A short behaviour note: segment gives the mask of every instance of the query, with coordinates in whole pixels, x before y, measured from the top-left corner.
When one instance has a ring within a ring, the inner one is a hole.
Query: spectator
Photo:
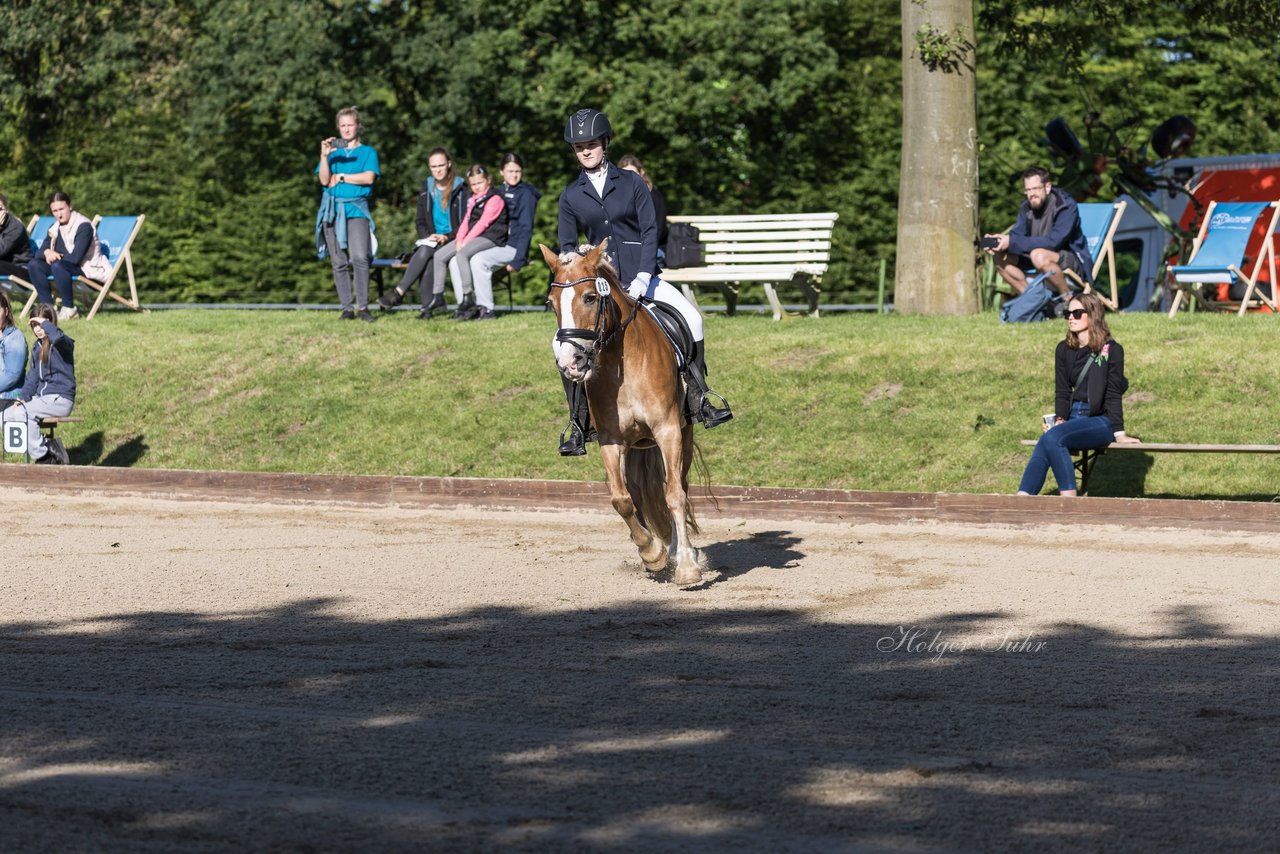
[[[37,463],[65,465],[68,461],[60,442],[48,443],[40,431],[38,422],[41,417],[69,415],[73,407],[76,388],[74,369],[74,341],[57,327],[57,314],[51,304],[43,303],[35,308],[29,322],[37,340],[31,356],[31,363],[17,403],[4,410],[2,415],[5,422],[26,420],[28,424],[28,455]]]
[[[492,282],[494,270],[504,266],[509,273],[514,273],[526,264],[532,236],[535,210],[542,193],[537,188],[523,181],[523,162],[516,153],[507,153],[502,159],[501,173],[505,182],[500,191],[507,210],[508,232],[505,244],[474,254],[471,260],[471,275],[479,308],[478,317],[485,318],[491,316],[494,309]]]
[[[79,316],[74,304],[73,283],[75,276],[83,275],[96,280],[103,280],[111,273],[111,265],[106,255],[101,252],[95,229],[90,220],[72,208],[70,196],[60,190],[50,197],[49,203],[55,222],[43,239],[36,255],[28,264],[28,279],[36,289],[39,303],[52,306],[55,302],[48,282],[52,277],[63,305],[56,315],[62,321]]]
[[[657,238],[659,263],[663,260],[668,235],[667,208],[664,195],[653,182],[647,174],[641,161],[634,154],[627,154],[619,159],[618,164],[619,168],[636,173],[642,178],[651,195],[658,232]]]
[[[995,266],[1002,278],[1020,295],[1028,285],[1025,268],[1028,264],[1040,273],[1048,273],[1047,279],[1059,295],[1066,296],[1072,292],[1062,269],[1070,269],[1086,283],[1092,284],[1091,272],[1093,263],[1081,226],[1076,201],[1068,194],[1052,186],[1050,173],[1042,167],[1034,166],[1022,172],[1026,199],[1020,207],[1015,224],[1008,234],[984,235],[995,244],[987,247],[987,251],[994,256]]]
[[[446,148],[438,147],[430,152],[428,158],[429,174],[418,197],[416,223],[418,239],[404,275],[397,287],[379,297],[379,305],[386,310],[401,304],[410,287],[417,283],[422,301],[422,309],[418,319],[429,319],[446,305],[443,296],[443,282],[438,293],[434,289],[432,258],[436,250],[451,239],[462,220],[468,195],[462,178],[456,175],[453,162]]]
[[[7,197],[0,193],[0,275],[17,276],[25,281],[29,276],[28,265],[31,259],[30,237],[24,224],[11,214]]]
[[[23,383],[28,351],[26,338],[16,324],[8,297],[0,291],[0,409],[7,407],[19,397]]]
[[[471,280],[471,258],[480,252],[505,244],[507,238],[508,218],[504,198],[494,190],[487,168],[475,163],[466,173],[470,193],[465,214],[454,241],[436,252],[432,260],[434,286],[442,293],[446,267],[452,272],[455,296],[458,305],[454,320],[493,319],[492,305],[486,309],[477,308]]]
[[[659,280],[657,258],[657,227],[651,195],[642,179],[608,162],[607,147],[612,138],[612,128],[606,116],[596,109],[582,109],[570,116],[563,137],[571,146],[582,172],[569,184],[559,198],[558,237],[561,252],[577,251],[580,234],[585,234],[591,244],[598,245],[608,237],[608,259],[632,297],[660,301],[676,309],[686,321],[695,343],[686,363],[687,409],[691,417],[712,428],[733,418],[726,401],[707,387],[701,315],[676,287]],[[570,410],[570,422],[562,434],[561,455],[574,456],[585,454],[585,443],[591,434],[586,396],[576,384],[563,377]],[[725,406],[714,406],[710,397],[718,398]],[[553,342],[553,348],[560,357],[560,345]]]
[[[1061,495],[1073,497],[1077,494],[1072,452],[1103,447],[1113,442],[1136,443],[1141,440],[1125,434],[1123,416],[1123,395],[1129,385],[1124,373],[1124,351],[1120,344],[1112,339],[1104,314],[1105,306],[1094,293],[1072,296],[1067,305],[1068,334],[1057,346],[1055,357],[1055,422],[1053,426],[1044,425],[1045,431],[1035,447],[1018,489],[1018,495],[1037,495],[1044,483],[1048,469],[1052,468]]]
[[[373,254],[374,226],[369,208],[373,186],[380,175],[377,151],[359,140],[363,129],[357,108],[349,107],[339,111],[336,117],[338,136],[323,140],[320,145],[320,161],[316,169],[319,182],[324,189],[316,222],[317,255],[323,260],[327,255],[331,260],[335,285],[341,305],[340,319],[373,322],[374,318],[368,310],[370,264]],[[352,284],[354,279],[355,290],[353,303]]]

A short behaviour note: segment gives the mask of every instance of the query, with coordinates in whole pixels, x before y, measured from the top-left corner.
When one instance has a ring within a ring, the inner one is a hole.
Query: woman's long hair
[[[625,154],[618,162],[618,167],[624,169],[628,167],[633,167],[643,180],[650,191],[654,190],[654,184],[647,174],[642,163],[638,157],[632,154]]]
[[[447,149],[443,147],[438,147],[431,150],[428,155],[428,163],[431,157],[438,155],[443,155],[448,165],[446,176],[442,181],[437,183],[441,190],[441,210],[447,210],[456,176],[453,159]]]
[[[1096,356],[1111,337],[1111,332],[1105,318],[1105,306],[1099,298],[1093,292],[1074,296],[1068,301],[1068,308],[1071,303],[1078,302],[1087,313],[1089,319],[1088,332],[1088,347]],[[1068,347],[1072,349],[1078,349],[1082,346],[1077,333],[1069,330],[1066,339]]]
[[[57,327],[57,312],[53,305],[41,303],[32,310],[31,320],[46,320]],[[47,366],[51,347],[51,338],[46,334],[41,341],[37,357],[42,365]]]
[[[9,300],[6,294],[0,290],[0,333],[14,323],[12,308]]]

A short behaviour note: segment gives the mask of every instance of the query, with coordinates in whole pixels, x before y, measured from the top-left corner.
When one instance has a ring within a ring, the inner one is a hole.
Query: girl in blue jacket
[[[28,349],[25,337],[15,323],[11,306],[7,296],[0,290],[0,407],[6,407],[19,397],[25,372]]]
[[[52,449],[39,429],[38,422],[41,417],[69,415],[73,407],[76,388],[74,369],[74,341],[57,327],[57,312],[51,304],[41,304],[35,307],[29,323],[37,340],[31,355],[31,364],[17,403],[3,410],[3,422],[27,420],[28,426],[28,455],[38,464],[66,464],[67,460],[60,443]]]

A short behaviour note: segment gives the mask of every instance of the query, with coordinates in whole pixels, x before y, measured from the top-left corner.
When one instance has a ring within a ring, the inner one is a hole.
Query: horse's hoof
[[[660,552],[657,558],[651,561],[642,559],[645,569],[650,572],[659,572],[665,570],[669,562],[669,556],[667,551],[664,547]]]
[[[702,581],[702,571],[696,567],[686,569],[677,569],[674,576],[673,581],[677,586],[688,586],[697,584]]]

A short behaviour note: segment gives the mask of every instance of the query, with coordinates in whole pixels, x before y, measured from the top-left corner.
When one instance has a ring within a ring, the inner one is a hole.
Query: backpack
[[[687,223],[670,223],[668,230],[668,237],[665,249],[665,266],[672,268],[704,266],[704,246],[700,240],[699,229]]]
[[[1058,294],[1043,281],[1046,277],[1042,275],[1031,280],[1022,294],[1003,303],[999,311],[1000,321],[1004,323],[1037,322],[1054,316],[1054,308]]]

